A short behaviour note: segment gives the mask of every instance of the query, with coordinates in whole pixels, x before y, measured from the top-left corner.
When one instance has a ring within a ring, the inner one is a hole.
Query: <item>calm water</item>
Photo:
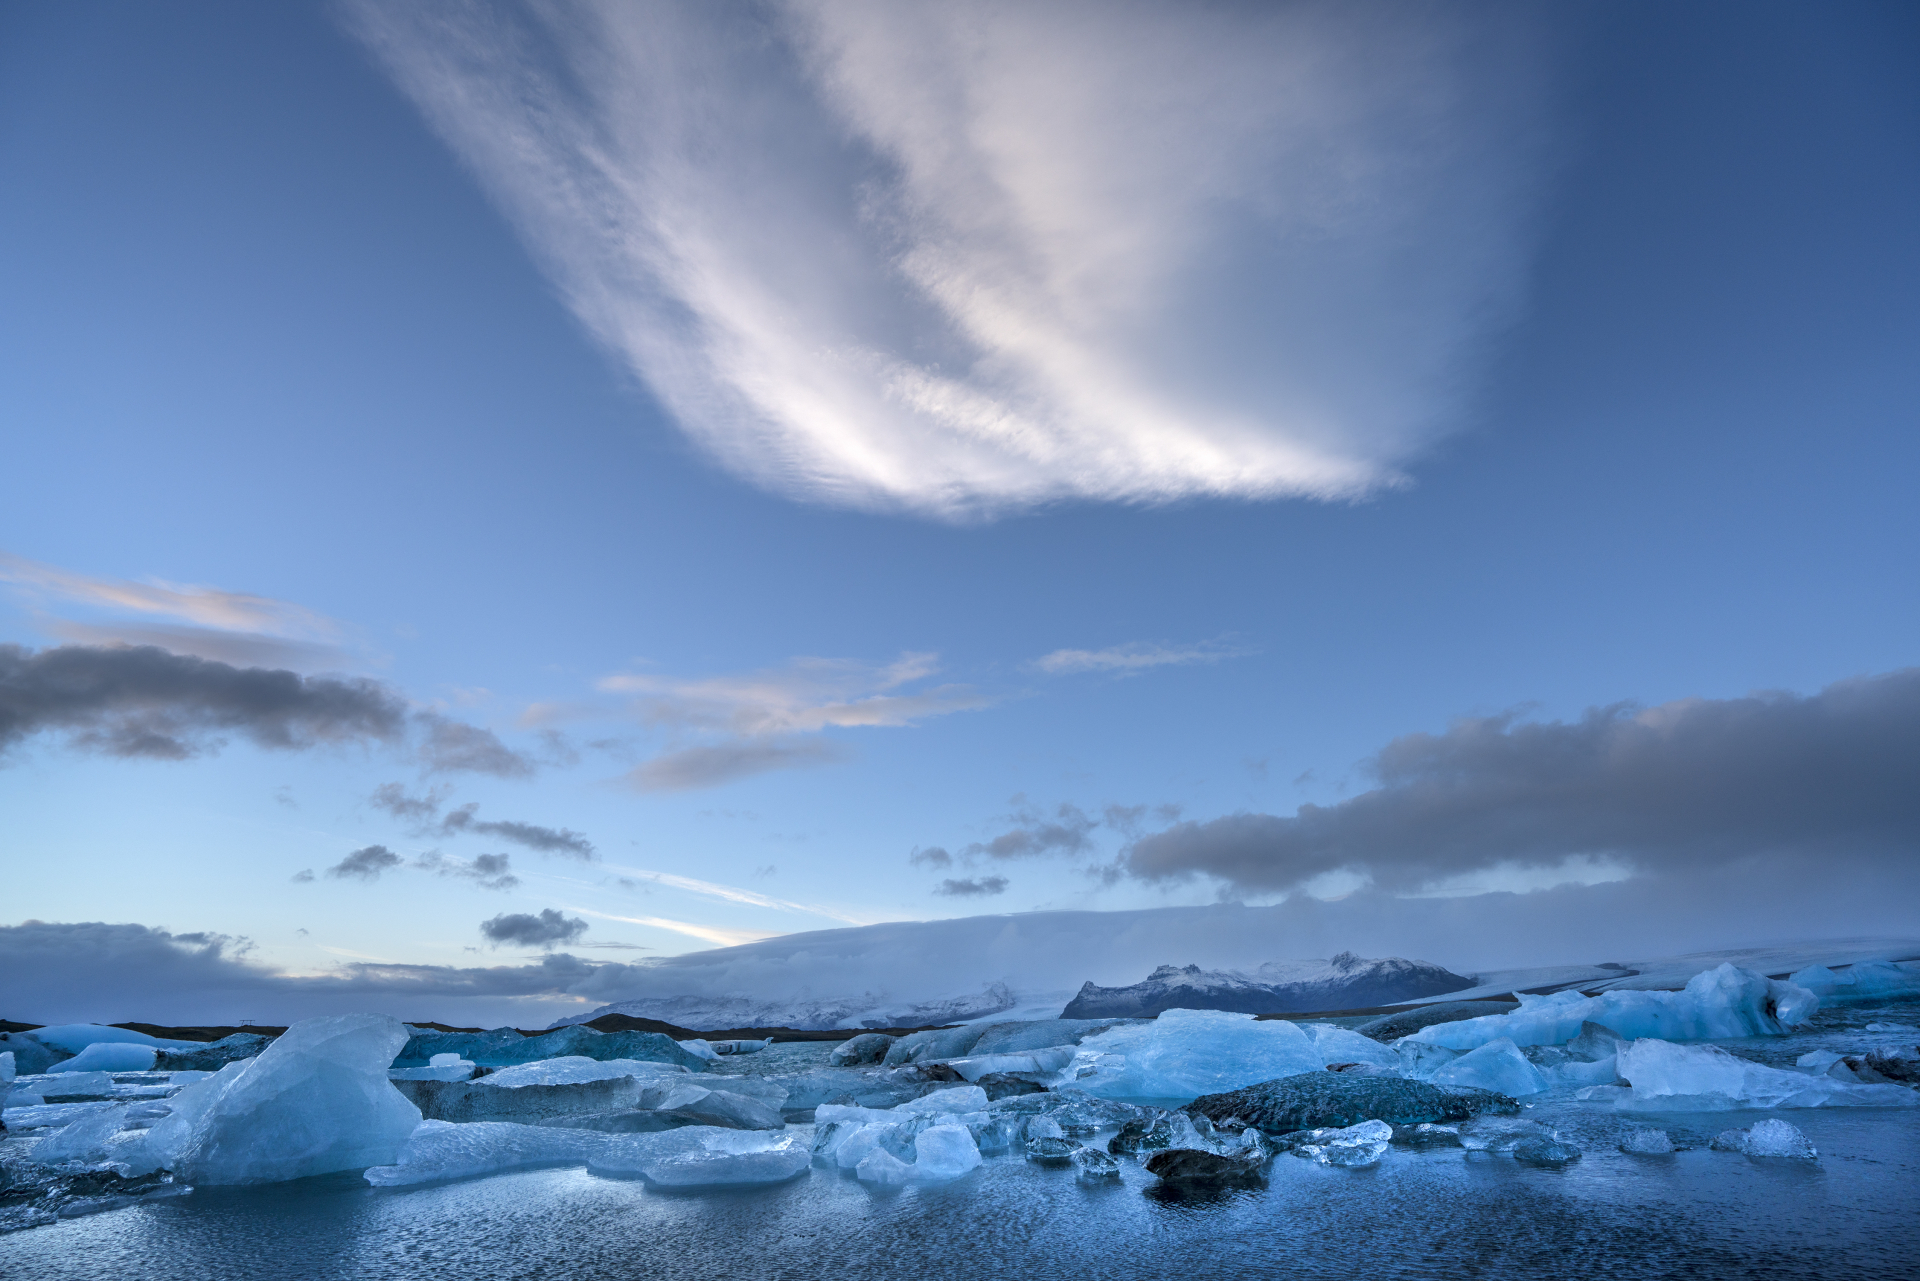
[[[1503,1156],[1453,1150],[1390,1153],[1378,1167],[1348,1172],[1282,1156],[1265,1187],[1181,1196],[1126,1161],[1120,1185],[1084,1186],[1064,1172],[1001,1156],[953,1185],[881,1192],[820,1168],[777,1188],[725,1193],[665,1193],[572,1170],[522,1172],[426,1188],[374,1190],[352,1174],[260,1189],[220,1189],[0,1237],[0,1275],[9,1278],[552,1278],[741,1276],[831,1278],[1275,1276],[1453,1278],[1833,1277],[1854,1281],[1920,1277],[1920,1111],[1832,1109],[1623,1118],[1596,1104],[1540,1103],[1525,1115],[1562,1129],[1586,1154],[1562,1170],[1526,1168]],[[1704,1149],[1714,1133],[1780,1114],[1805,1131],[1822,1153],[1820,1162],[1759,1161]],[[1613,1147],[1633,1119],[1660,1125],[1696,1149],[1657,1159],[1624,1155]],[[1862,1010],[1765,1049],[1772,1059],[1822,1043],[1873,1015]]]

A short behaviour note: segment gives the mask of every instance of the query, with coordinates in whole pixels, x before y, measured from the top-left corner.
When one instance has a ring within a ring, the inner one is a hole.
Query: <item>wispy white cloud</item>
[[[666,918],[626,916],[602,912],[582,907],[573,907],[569,909],[596,918],[658,928],[700,939],[720,947],[729,947],[779,937],[782,932],[746,930],[704,925]]]
[[[781,899],[743,888],[652,870],[617,867],[608,867],[610,871],[722,901],[815,915],[856,925],[872,924],[872,917],[864,915],[849,915],[837,909]]]
[[[580,321],[642,376],[689,433],[728,466],[768,487],[819,501],[957,517],[1066,498],[1157,502],[1196,496],[1352,496],[1400,480],[1400,466],[1443,426],[1482,336],[1510,312],[1522,271],[1538,111],[1529,15],[1506,7],[1313,3],[1199,8],[1134,0],[989,0],[967,5],[798,0],[761,5],[600,0],[354,0],[353,25],[510,215]]]
[[[88,621],[61,617],[43,618],[42,627],[60,639],[83,644],[153,645],[175,652],[241,665],[269,664],[304,669],[340,665],[345,658],[339,623],[303,606],[255,594],[153,580],[142,582],[86,575],[0,551],[0,578],[39,603],[53,602],[108,614],[108,618]],[[134,622],[110,617],[116,614],[175,620],[168,622]]]
[[[986,707],[995,700],[964,685],[949,684],[914,690],[905,689],[938,673],[937,654],[909,652],[886,664],[813,657],[795,658],[783,667],[692,680],[625,672],[598,681],[600,691],[632,696],[631,712],[646,724],[696,741],[676,746],[637,765],[627,776],[628,784],[644,792],[682,791],[715,786],[771,771],[816,766],[844,759],[851,753],[844,745],[816,736],[831,728],[903,728],[931,717]]]
[[[1133,642],[1097,650],[1071,649],[1056,650],[1033,661],[1032,667],[1051,676],[1098,672],[1122,675],[1136,674],[1156,667],[1210,663],[1246,655],[1252,651],[1221,642],[1209,642],[1187,645],[1158,642]]]

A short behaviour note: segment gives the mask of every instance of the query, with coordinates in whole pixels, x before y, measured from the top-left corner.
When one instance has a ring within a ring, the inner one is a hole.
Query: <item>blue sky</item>
[[[521,754],[522,776],[428,769],[417,751],[379,740],[267,751],[235,731],[186,761],[115,757],[49,728],[12,744],[0,773],[9,920],[110,921],[247,936],[257,960],[307,973],[352,958],[449,966],[506,963],[477,923],[552,908],[587,921],[582,956],[631,959],[832,925],[1054,907],[1126,908],[1280,896],[1209,875],[1157,880],[1127,873],[1130,844],[1173,823],[1337,805],[1375,786],[1366,762],[1397,737],[1520,708],[1520,720],[1575,722],[1591,707],[1819,689],[1915,664],[1920,380],[1920,23],[1906,5],[1624,5],[1462,10],[1211,10],[1172,57],[1140,60],[1166,15],[1144,6],[1087,40],[1067,7],[1033,29],[988,6],[975,25],[833,4],[763,11],[795,44],[776,85],[695,10],[629,10],[596,45],[591,7],[489,54],[400,6],[12,6],[0,20],[0,423],[0,640],[29,648],[150,641],[247,665],[364,676]],[[1423,892],[1513,888],[1649,872],[1650,852],[1566,847],[1539,867],[1487,866],[1429,876]],[[591,862],[443,823],[462,806],[589,839]],[[516,152],[505,111],[558,84],[547,134]],[[701,61],[705,137],[677,134],[695,86],[645,74]],[[990,402],[1017,443],[957,444],[954,424]],[[1052,824],[1052,852],[1010,858],[968,848]],[[404,860],[374,881],[325,873],[373,844]],[[1140,118],[1103,117],[1118,79],[1153,74]],[[439,808],[410,822],[370,801],[391,782]],[[701,242],[665,272],[634,226]],[[520,884],[489,890],[462,870],[501,852]],[[1338,894],[1368,879],[1365,861],[1306,889]]]

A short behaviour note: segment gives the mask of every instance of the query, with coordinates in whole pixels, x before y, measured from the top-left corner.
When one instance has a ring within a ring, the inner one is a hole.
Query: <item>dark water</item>
[[[1654,1159],[1589,1148],[1581,1161],[1559,1170],[1524,1167],[1503,1156],[1454,1150],[1390,1153],[1380,1166],[1351,1172],[1281,1157],[1264,1187],[1197,1195],[1175,1195],[1128,1162],[1120,1186],[1088,1187],[1064,1172],[1001,1156],[956,1184],[879,1193],[838,1173],[817,1169],[780,1188],[725,1193],[669,1194],[572,1170],[524,1172],[416,1189],[374,1190],[352,1175],[258,1189],[216,1190],[0,1237],[0,1274],[10,1278],[263,1278],[936,1277],[1164,1277],[1190,1275],[1305,1277],[1833,1277],[1854,1280],[1920,1277],[1920,1123],[1912,1113],[1835,1109],[1792,1114],[1823,1154],[1818,1164],[1754,1159],[1699,1149]],[[1757,1113],[1666,1119],[1677,1140],[1760,1119]]]

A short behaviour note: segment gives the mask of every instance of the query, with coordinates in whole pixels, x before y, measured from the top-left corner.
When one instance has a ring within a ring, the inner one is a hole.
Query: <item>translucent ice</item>
[[[1693,1040],[1779,1034],[1810,1017],[1818,1008],[1818,997],[1806,988],[1766,977],[1728,964],[1694,976],[1682,991],[1610,991],[1588,998],[1575,991],[1520,998],[1521,1008],[1513,1012],[1429,1026],[1403,1039],[1458,1050],[1470,1050],[1502,1037],[1520,1046],[1564,1044],[1581,1034],[1583,1022],[1599,1023],[1625,1037]]]
[[[3,1115],[5,1125],[10,1130],[63,1127],[86,1115],[106,1110],[117,1109],[118,1105],[104,1100],[67,1104],[13,1106],[6,1108]]]
[[[885,1186],[903,1186],[916,1180],[914,1166],[902,1160],[883,1148],[874,1148],[855,1167],[855,1175],[860,1181]]]
[[[1539,1093],[1549,1088],[1549,1081],[1519,1050],[1512,1041],[1503,1038],[1489,1042],[1442,1066],[1429,1078],[1434,1084],[1475,1087],[1515,1097]]]
[[[1075,1046],[1060,1046],[1018,1053],[991,1054],[950,1060],[946,1064],[968,1081],[976,1081],[989,1074],[1006,1073],[1045,1076],[1060,1072],[1071,1064],[1078,1052]]]
[[[32,1029],[31,1036],[42,1043],[76,1055],[92,1045],[102,1043],[119,1043],[140,1045],[149,1047],[196,1048],[197,1042],[163,1041],[133,1030],[93,1024],[69,1024]]]
[[[16,1059],[13,1051],[0,1052],[0,1093],[4,1093],[5,1089],[10,1086],[17,1076]]]
[[[365,1181],[376,1186],[400,1186],[487,1175],[513,1169],[583,1164],[604,1149],[613,1138],[602,1133],[500,1122],[452,1123],[427,1119],[414,1129],[393,1163],[366,1169]]]
[[[980,1165],[982,1161],[977,1145],[967,1127],[956,1124],[939,1124],[922,1131],[914,1139],[914,1179],[918,1182],[941,1182],[958,1178]]]
[[[73,1057],[53,1065],[49,1071],[59,1074],[100,1071],[105,1072],[143,1072],[152,1070],[158,1049],[154,1046],[120,1042],[101,1041],[87,1046]]]
[[[615,1136],[587,1165],[591,1172],[612,1175],[641,1175],[654,1184],[679,1187],[777,1184],[805,1171],[811,1158],[803,1135],[794,1131],[772,1133],[691,1126],[660,1133]]]
[[[1782,1120],[1770,1118],[1757,1123],[1745,1133],[1741,1148],[1748,1156],[1817,1159],[1817,1151],[1803,1133],[1797,1128]]]
[[[1901,1086],[1848,1084],[1828,1077],[1766,1067],[1735,1056],[1718,1046],[1684,1045],[1644,1038],[1622,1048],[1618,1056],[1619,1075],[1632,1083],[1631,1095],[1617,1105],[1643,1109],[1678,1110],[1707,1110],[1732,1107],[1787,1108],[1846,1105],[1902,1107],[1920,1106],[1920,1095]]]
[[[700,1037],[676,1042],[680,1048],[708,1062],[717,1062],[721,1055],[711,1043]]]
[[[549,1085],[627,1077],[652,1078],[664,1076],[686,1076],[688,1070],[677,1065],[649,1061],[616,1059],[603,1061],[581,1056],[564,1056],[539,1060],[503,1068],[479,1079],[478,1083],[507,1088],[530,1085]]]
[[[294,1025],[257,1057],[231,1064],[174,1098],[174,1114],[148,1132],[148,1156],[197,1184],[264,1183],[393,1163],[422,1119],[417,1108],[392,1087],[386,1070],[408,1037],[399,1021],[382,1015],[361,1014],[310,1019]]]
[[[55,1166],[71,1164],[84,1164],[106,1160],[108,1143],[123,1130],[126,1108],[109,1107],[81,1117],[40,1142],[33,1151],[32,1159],[41,1164]]]
[[[1310,1142],[1294,1149],[1296,1154],[1312,1158],[1323,1164],[1348,1168],[1354,1168],[1374,1164],[1388,1150],[1392,1135],[1392,1127],[1384,1121],[1368,1120],[1350,1127],[1315,1131]]]
[[[1822,966],[1811,966],[1793,974],[1789,981],[1814,992],[1821,1000],[1836,1003],[1877,1000],[1903,996],[1920,995],[1920,965],[1883,962],[1867,962],[1853,965],[1837,972]]]
[[[1145,1024],[1116,1027],[1102,1035],[1087,1037],[1068,1072],[1072,1083],[1091,1094],[1109,1098],[1192,1098],[1304,1072],[1322,1070],[1325,1064],[1313,1041],[1295,1024],[1282,1020],[1256,1021],[1252,1014],[1174,1009]]]
[[[1361,1063],[1399,1070],[1402,1060],[1386,1045],[1353,1031],[1328,1024],[1307,1024],[1301,1028],[1308,1036],[1324,1064],[1347,1063]]]

